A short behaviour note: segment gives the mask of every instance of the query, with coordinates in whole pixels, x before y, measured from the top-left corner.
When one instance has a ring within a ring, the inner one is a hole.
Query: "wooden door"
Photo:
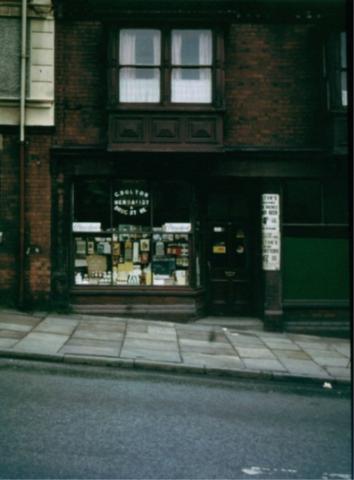
[[[209,222],[208,243],[209,292],[209,309],[211,314],[216,315],[242,315],[249,314],[251,309],[250,301],[251,297],[250,292],[250,256],[249,247],[250,243],[249,230],[245,221],[240,220],[232,222]]]

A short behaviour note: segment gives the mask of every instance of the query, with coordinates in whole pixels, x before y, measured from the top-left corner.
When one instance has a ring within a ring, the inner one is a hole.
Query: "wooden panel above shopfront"
[[[109,127],[108,150],[113,151],[127,150],[136,151],[166,151],[170,150],[189,151],[217,151],[222,148],[223,140],[222,116],[218,114],[179,113],[166,115],[160,114],[150,114],[116,113],[109,116]]]

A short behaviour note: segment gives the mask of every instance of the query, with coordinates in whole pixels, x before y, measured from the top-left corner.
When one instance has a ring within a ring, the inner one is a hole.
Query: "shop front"
[[[249,181],[208,178],[207,174],[191,175],[170,179],[160,163],[160,175],[156,176],[156,167],[144,178],[134,178],[132,165],[127,169],[112,168],[107,162],[96,175],[91,174],[90,161],[83,169],[83,162],[77,159],[73,162],[65,162],[64,174],[56,177],[61,179],[61,183],[55,182],[57,214],[57,231],[54,255],[61,280],[61,291],[66,291],[66,301],[78,312],[125,314],[184,320],[208,314],[217,315],[249,315],[257,313],[259,302],[259,245],[257,203],[258,197],[257,190]],[[57,294],[60,287],[53,285]]]

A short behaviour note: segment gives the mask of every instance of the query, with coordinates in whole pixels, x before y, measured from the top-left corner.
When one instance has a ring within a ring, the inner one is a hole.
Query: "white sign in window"
[[[101,223],[99,222],[73,222],[72,226],[73,230],[73,232],[100,232],[101,230]]]
[[[191,223],[165,223],[163,227],[163,231],[170,233],[189,233],[191,230]]]

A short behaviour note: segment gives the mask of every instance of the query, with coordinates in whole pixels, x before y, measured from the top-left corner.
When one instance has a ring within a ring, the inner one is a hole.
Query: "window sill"
[[[28,98],[27,96],[26,101],[26,107],[29,108],[50,108],[52,107],[54,103],[54,99],[50,99],[46,98],[47,99],[33,98]],[[20,102],[20,98],[12,97],[0,97],[0,106],[3,107],[14,107],[19,108]]]
[[[205,288],[199,287],[163,286],[165,287],[151,286],[116,286],[104,285],[100,286],[94,285],[88,285],[84,286],[71,286],[71,294],[88,295],[86,296],[95,295],[106,295],[129,296],[172,296],[196,296],[202,294]]]
[[[222,106],[217,107],[210,104],[192,104],[188,103],[184,104],[170,104],[166,105],[158,104],[129,104],[125,104],[113,105],[107,106],[107,111],[111,113],[114,112],[145,112],[143,113],[152,112],[191,112],[214,113],[222,113],[226,111],[226,107]]]

